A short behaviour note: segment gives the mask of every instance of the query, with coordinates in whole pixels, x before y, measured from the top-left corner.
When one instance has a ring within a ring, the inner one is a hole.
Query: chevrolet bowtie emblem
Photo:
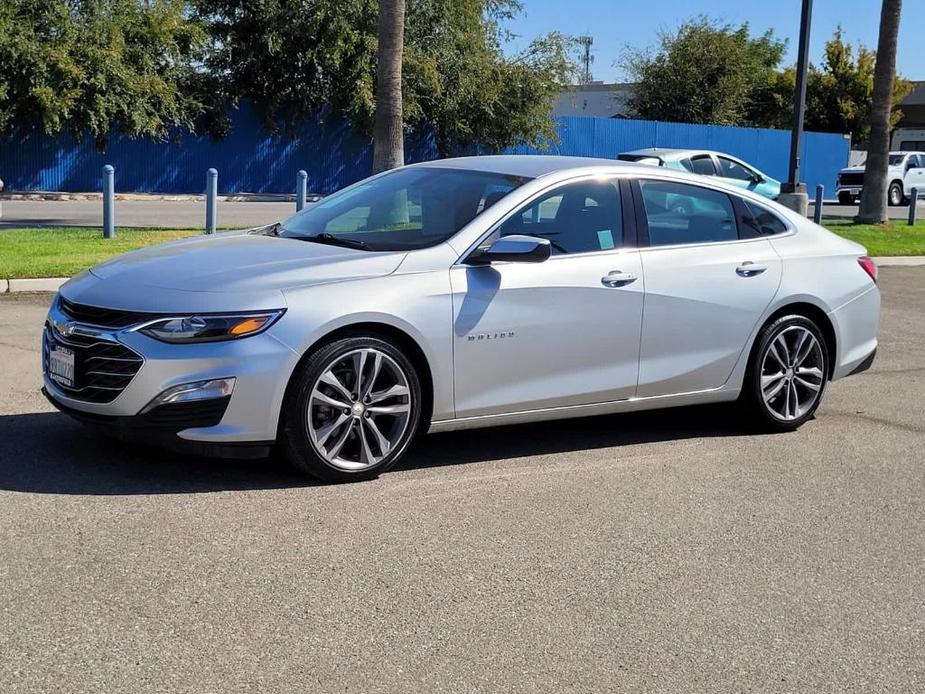
[[[69,322],[62,323],[58,322],[54,322],[53,325],[57,333],[65,337],[73,335],[75,329],[73,324]]]

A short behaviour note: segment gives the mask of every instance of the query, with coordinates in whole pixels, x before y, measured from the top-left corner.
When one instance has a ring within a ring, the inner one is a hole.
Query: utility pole
[[[788,181],[781,186],[780,203],[806,216],[808,209],[808,196],[805,183],[800,181],[800,171],[806,103],[807,74],[809,65],[808,58],[813,0],[803,0],[801,18],[795,94],[794,99],[794,116],[791,141]]]
[[[582,48],[583,54],[582,61],[583,65],[582,84],[590,84],[592,80],[591,65],[593,61],[593,57],[591,53],[591,47],[593,43],[593,37],[588,35],[578,36],[577,41]]]

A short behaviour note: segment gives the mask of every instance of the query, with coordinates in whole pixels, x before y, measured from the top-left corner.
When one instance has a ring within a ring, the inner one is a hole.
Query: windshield
[[[897,155],[892,153],[889,157],[889,166],[894,166],[898,165],[902,163],[906,156],[905,154]]]
[[[477,215],[530,179],[496,173],[433,167],[412,167],[400,169],[333,194],[284,222],[279,232],[279,236],[339,244],[371,251],[409,250],[434,246],[450,238]]]

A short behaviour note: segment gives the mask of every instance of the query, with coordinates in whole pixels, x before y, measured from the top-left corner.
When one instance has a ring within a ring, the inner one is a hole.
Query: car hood
[[[164,310],[188,303],[190,294],[194,293],[216,310],[224,310],[225,298],[236,306],[273,303],[280,304],[282,290],[346,280],[381,276],[394,272],[406,254],[402,252],[371,252],[261,234],[233,232],[191,238],[150,247],[123,255],[96,266],[64,285],[61,292],[71,300],[97,305],[138,310]]]

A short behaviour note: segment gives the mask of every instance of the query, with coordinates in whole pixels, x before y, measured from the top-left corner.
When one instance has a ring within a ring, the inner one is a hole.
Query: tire
[[[813,321],[803,315],[786,315],[765,326],[759,334],[748,365],[740,401],[744,404],[752,422],[764,431],[793,431],[813,417],[823,398],[829,375],[829,352],[822,332]],[[814,342],[800,341],[805,336],[806,341],[811,337]],[[802,361],[792,366],[802,355]]]
[[[851,205],[854,201],[853,196],[849,193],[840,193],[838,197],[838,201],[840,205]]]
[[[289,462],[302,473],[326,482],[347,482],[371,479],[392,467],[404,454],[420,424],[422,395],[419,377],[409,359],[391,343],[378,337],[365,336],[342,338],[320,347],[301,364],[294,375],[283,404],[280,441],[282,450]],[[362,374],[357,388],[356,373]]]
[[[905,198],[902,183],[895,181],[890,184],[888,191],[888,201],[890,206],[900,206],[906,204],[906,200]]]

